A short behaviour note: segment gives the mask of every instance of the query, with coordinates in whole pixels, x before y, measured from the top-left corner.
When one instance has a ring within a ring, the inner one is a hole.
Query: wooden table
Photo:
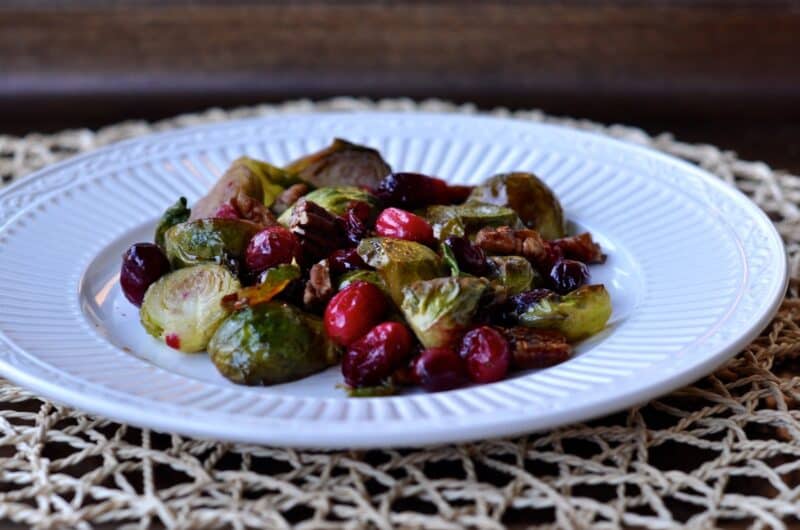
[[[426,1],[344,2],[313,0],[293,2],[235,0],[220,6],[209,0],[132,1],[6,0],[0,7],[0,132],[54,131],[65,127],[98,126],[132,118],[155,119],[214,105],[231,106],[304,97],[320,98],[338,95],[433,97],[475,102],[483,107],[541,108],[552,113],[641,126],[652,133],[668,130],[687,141],[704,141],[737,150],[744,158],[765,160],[775,166],[800,172],[800,70],[798,66],[800,11],[797,2],[764,0],[676,0],[485,2]]]

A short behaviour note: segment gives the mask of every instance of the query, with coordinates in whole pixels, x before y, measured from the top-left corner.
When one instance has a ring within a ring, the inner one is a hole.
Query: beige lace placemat
[[[368,528],[419,527],[444,529],[552,526],[567,528],[636,526],[654,528],[735,526],[782,528],[800,523],[800,378],[796,376],[800,349],[800,300],[798,296],[800,256],[800,177],[747,161],[712,146],[680,143],[667,134],[652,138],[639,129],[552,118],[536,111],[512,113],[499,109],[493,113],[580,127],[658,149],[696,163],[745,192],[771,216],[788,246],[792,279],[788,298],[764,334],[714,375],[643,407],[596,421],[520,438],[420,450],[351,452],[302,451],[201,441],[136,429],[61,407],[0,380],[0,518],[40,528],[150,527],[201,528]],[[86,130],[20,137],[0,136],[0,175],[5,183],[60,159],[125,138],[170,128],[248,116],[328,110],[419,110],[474,113],[476,108],[436,102],[336,100],[321,103],[297,102],[183,116],[159,123],[128,122],[94,132]]]

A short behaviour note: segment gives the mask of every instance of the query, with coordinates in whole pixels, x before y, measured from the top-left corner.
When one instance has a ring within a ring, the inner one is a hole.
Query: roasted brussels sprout
[[[174,268],[184,267],[204,262],[213,262],[223,264],[228,264],[228,259],[241,260],[244,256],[249,240],[262,228],[258,225],[248,221],[236,219],[201,219],[178,224],[168,229],[165,234],[165,250],[168,258]]]
[[[426,280],[445,275],[447,271],[438,255],[429,248],[419,243],[388,238],[367,238],[362,240],[357,249],[359,256],[370,266],[376,268],[380,276],[386,285],[393,300],[399,306],[403,299],[402,289],[419,280]]]
[[[382,158],[379,152],[373,149],[348,142],[341,139],[335,139],[330,146],[320,151],[303,157],[288,165],[285,170],[318,187],[342,185],[363,186],[373,189],[378,187],[383,178],[391,173],[391,169]]]
[[[487,226],[508,226],[515,228],[522,226],[520,219],[514,210],[506,207],[472,201],[461,205],[444,206],[440,205],[428,207],[425,213],[425,217],[431,225],[436,239],[443,240],[450,236],[468,236]]]
[[[253,168],[269,165],[247,158],[240,158],[233,163],[204,198],[198,201],[194,206],[191,213],[190,220],[213,218],[221,217],[246,219],[262,226],[267,226],[275,224],[275,218],[264,203],[264,199],[280,191],[275,187],[265,193],[264,185],[265,181],[261,173]]]
[[[554,239],[563,237],[566,233],[564,216],[561,204],[550,188],[536,176],[530,173],[517,172],[496,175],[472,191],[468,201],[476,201],[509,207],[517,213],[526,227],[536,229],[546,239]]]
[[[187,221],[190,217],[191,211],[187,206],[187,199],[184,197],[180,197],[179,200],[165,211],[156,227],[154,240],[157,245],[164,248],[164,234],[168,229],[177,224]]]
[[[552,293],[540,298],[527,307],[519,316],[519,325],[542,329],[551,329],[559,331],[571,342],[581,340],[601,331],[605,326],[611,315],[612,310],[609,294],[603,285],[587,285],[579,288],[563,296]]]
[[[484,279],[473,277],[449,277],[415,282],[403,289],[403,299],[400,307],[407,321],[425,348],[450,346],[454,345],[471,323],[481,298],[488,288],[488,282]]]
[[[489,278],[503,287],[508,295],[512,295],[527,291],[536,285],[540,281],[540,277],[528,260],[520,256],[492,256],[487,259],[491,264]]]
[[[208,351],[213,362],[222,375],[234,382],[252,385],[272,385],[296,380],[324,369],[338,361],[338,351],[334,343],[325,337],[321,320],[288,304],[273,301],[244,309],[231,315],[219,326],[208,345]]]
[[[360,188],[352,186],[337,186],[320,188],[309,193],[302,197],[306,200],[314,203],[335,215],[343,215],[346,211],[348,206],[354,202],[363,202],[369,204],[373,210],[372,215],[374,215],[377,204],[377,200],[375,196]],[[285,226],[289,226],[294,207],[290,207],[279,216],[278,222]]]
[[[208,263],[177,270],[164,276],[148,288],[140,312],[140,321],[149,334],[166,342],[169,346],[184,352],[194,352],[203,350],[221,322],[229,313],[221,304],[222,297],[235,292],[241,287],[238,281],[226,268],[219,265]]]

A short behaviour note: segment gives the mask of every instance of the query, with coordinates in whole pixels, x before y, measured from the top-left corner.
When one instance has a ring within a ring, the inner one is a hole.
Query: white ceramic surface
[[[125,142],[45,169],[0,193],[0,373],[54,400],[135,425],[200,437],[303,447],[344,448],[418,445],[486,438],[544,429],[609,413],[644,401],[703,376],[753,339],[775,312],[786,287],[786,260],[781,240],[765,215],[741,194],[696,167],[652,151],[583,132],[511,120],[444,115],[370,113],[272,117],[193,128]],[[151,239],[154,224],[163,209],[183,194],[193,201],[202,195],[233,159],[245,154],[280,164],[321,147],[337,136],[377,147],[394,168],[437,175],[456,182],[475,183],[499,171],[533,170],[554,188],[574,226],[592,231],[610,257],[606,264],[592,268],[593,280],[607,284],[615,307],[609,330],[580,345],[573,360],[549,369],[520,374],[499,383],[434,394],[415,393],[389,398],[349,399],[335,385],[342,379],[337,368],[291,384],[260,388],[236,386],[221,378],[205,355],[181,355],[150,338],[139,325],[137,311],[120,293],[117,274],[121,252],[133,242]]]

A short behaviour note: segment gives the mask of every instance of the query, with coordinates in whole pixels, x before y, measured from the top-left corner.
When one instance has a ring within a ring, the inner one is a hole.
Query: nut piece
[[[481,229],[476,236],[475,243],[489,254],[502,255],[520,255],[533,262],[543,262],[547,257],[547,244],[537,231],[532,229],[513,229],[507,226],[496,227],[488,227]]]
[[[304,305],[310,309],[318,309],[324,307],[333,295],[334,293],[331,280],[328,260],[324,259],[312,266],[309,272],[309,279],[306,283],[303,298]]]
[[[342,223],[340,219],[320,206],[301,197],[294,206],[290,221],[290,230],[300,239],[304,263],[313,263],[331,254],[334,250],[347,246],[347,242],[344,236]]]
[[[302,197],[307,194],[309,190],[309,186],[304,183],[299,183],[291,186],[282,192],[276,199],[272,206],[272,210],[278,215],[282,213]]]
[[[559,249],[565,258],[576,260],[589,264],[601,263],[605,262],[606,257],[601,248],[593,239],[591,233],[587,232],[578,235],[562,238],[552,241],[551,244]]]
[[[513,365],[519,369],[543,368],[553,366],[567,360],[571,355],[571,348],[563,334],[556,331],[548,330],[540,330],[519,326],[508,328],[496,328],[502,333],[509,343]]]

